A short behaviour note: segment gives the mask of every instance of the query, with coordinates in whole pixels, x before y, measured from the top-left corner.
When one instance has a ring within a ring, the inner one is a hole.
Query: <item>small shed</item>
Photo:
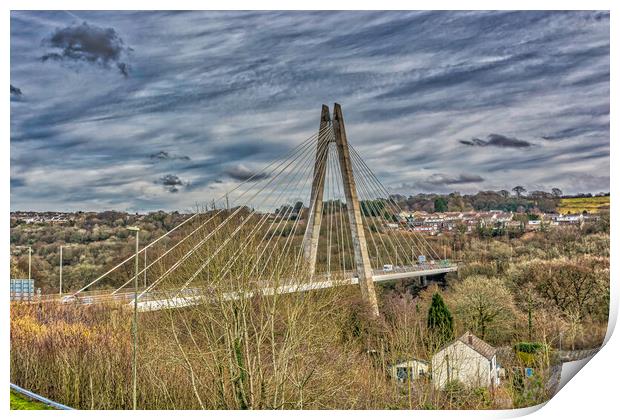
[[[392,378],[393,378],[400,382],[406,382],[409,380],[413,381],[427,376],[429,372],[429,362],[422,360],[413,358],[411,359],[402,361],[390,366],[390,371]]]

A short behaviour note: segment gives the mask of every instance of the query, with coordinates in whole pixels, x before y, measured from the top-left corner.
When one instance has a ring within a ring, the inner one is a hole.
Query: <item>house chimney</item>
[[[471,332],[470,332],[468,336],[468,341],[469,345],[473,345],[473,338]]]

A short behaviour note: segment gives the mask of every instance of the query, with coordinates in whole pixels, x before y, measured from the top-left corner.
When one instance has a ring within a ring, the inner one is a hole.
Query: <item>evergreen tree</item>
[[[434,211],[437,212],[446,212],[448,209],[448,202],[447,198],[443,197],[439,197],[434,200]]]
[[[427,323],[427,327],[430,333],[435,339],[438,345],[442,345],[454,338],[453,321],[452,315],[439,293],[435,293],[432,298],[432,302],[429,308]]]

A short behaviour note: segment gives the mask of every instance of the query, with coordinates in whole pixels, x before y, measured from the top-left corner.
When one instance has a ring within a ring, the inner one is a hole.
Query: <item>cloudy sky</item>
[[[401,194],[509,189],[520,183],[529,190],[559,187],[566,193],[609,191],[609,14],[605,12],[277,12],[19,12],[11,12],[11,210],[93,210],[114,209],[135,211],[188,209],[198,202],[206,202],[273,159],[282,156],[317,130],[321,104],[342,103],[349,140],[385,185]]]

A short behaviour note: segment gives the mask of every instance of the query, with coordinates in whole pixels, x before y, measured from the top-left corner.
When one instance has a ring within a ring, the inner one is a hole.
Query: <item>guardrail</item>
[[[73,408],[67,406],[56,402],[20,387],[10,382],[10,388],[16,392],[38,401],[45,404],[60,410],[73,410]]]

